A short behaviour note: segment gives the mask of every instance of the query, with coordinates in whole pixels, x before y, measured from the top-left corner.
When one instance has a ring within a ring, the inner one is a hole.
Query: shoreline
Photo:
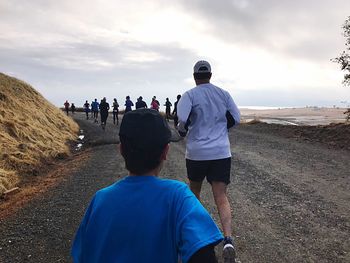
[[[256,109],[240,108],[241,114],[241,119],[243,123],[255,120],[268,123],[273,123],[287,125],[328,125],[332,123],[345,123],[346,116],[347,115],[343,113],[348,109],[344,108],[308,107],[302,108],[290,108],[268,109]]]

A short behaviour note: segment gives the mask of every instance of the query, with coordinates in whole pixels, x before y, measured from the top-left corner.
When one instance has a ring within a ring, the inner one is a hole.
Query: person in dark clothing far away
[[[113,105],[113,122],[115,125],[117,120],[117,125],[119,124],[119,120],[118,116],[119,110],[119,105],[116,98],[114,98]]]
[[[89,119],[90,105],[86,99],[86,101],[84,105],[83,104],[85,115],[86,113],[86,119],[88,120]]]
[[[240,122],[240,113],[238,108],[228,92],[210,83],[211,76],[212,76],[210,64],[206,61],[200,60],[194,66],[194,72],[193,74],[196,86],[183,94],[177,106],[177,112],[179,120],[178,131],[180,135],[184,137],[188,133],[186,144],[186,163],[187,173],[190,183],[190,188],[199,200],[204,177],[211,184],[214,200],[218,209],[219,215],[225,238],[224,240],[223,255],[224,262],[235,262],[235,251],[232,236],[231,210],[229,201],[227,195],[227,186],[230,182],[231,160],[231,148],[227,129]]]
[[[134,106],[133,102],[130,100],[130,96],[126,96],[125,107],[125,113],[130,112],[128,111],[132,111],[132,106]]]
[[[97,192],[94,196],[76,233],[73,244],[71,254],[75,263],[87,262],[92,263],[102,262],[143,263],[177,263],[179,258],[183,263],[217,263],[214,247],[224,239],[217,226],[209,214],[185,183],[176,180],[164,179],[159,177],[163,165],[168,156],[169,142],[173,141],[172,134],[165,119],[157,111],[150,109],[139,109],[125,114],[122,120],[119,133],[120,141],[120,152],[125,162],[129,175],[111,185]]]
[[[105,96],[101,101],[100,105],[99,105],[101,120],[101,126],[104,131],[105,129],[108,116],[109,109],[110,109],[109,105],[106,101],[106,100]]]
[[[165,102],[164,106],[166,106],[166,118],[168,122],[171,114],[171,108],[172,104],[169,100],[169,98],[166,98],[166,102]]]
[[[137,100],[136,105],[136,109],[145,108],[147,108],[147,105],[145,101],[143,101],[143,97],[141,95]]]
[[[174,108],[172,113],[174,121],[174,125],[175,129],[177,129],[178,123],[177,108],[178,103],[181,97],[181,95],[177,95],[177,100],[174,104]]]
[[[68,117],[69,114],[69,109],[70,105],[67,99],[66,102],[64,104],[65,110]]]
[[[90,111],[91,113],[91,119],[94,119],[94,114],[92,105],[94,104],[94,100],[92,100],[90,105],[91,107]]]
[[[75,113],[76,108],[73,102],[71,105],[71,110],[72,114],[76,114]]]

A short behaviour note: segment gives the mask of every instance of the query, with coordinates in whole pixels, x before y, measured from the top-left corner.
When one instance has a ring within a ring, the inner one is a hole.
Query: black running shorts
[[[188,175],[189,180],[197,182],[202,182],[205,177],[210,184],[214,181],[219,182],[223,182],[229,185],[230,181],[231,161],[231,157],[223,159],[213,160],[198,161],[186,159],[187,177]]]

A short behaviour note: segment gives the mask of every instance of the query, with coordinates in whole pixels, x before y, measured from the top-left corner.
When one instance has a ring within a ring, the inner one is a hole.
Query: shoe
[[[226,263],[235,263],[236,261],[235,259],[236,255],[233,241],[231,237],[225,237],[223,243],[224,241],[223,248],[223,262]]]

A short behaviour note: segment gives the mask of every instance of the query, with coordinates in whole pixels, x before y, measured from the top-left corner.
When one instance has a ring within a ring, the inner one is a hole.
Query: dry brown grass
[[[62,156],[69,155],[70,151],[68,142],[75,139],[79,128],[77,124],[71,119],[64,115],[64,113],[49,102],[31,86],[19,80],[0,73],[0,196],[4,191],[13,187],[20,181],[20,177],[27,174],[31,174],[42,165],[58,157]]]
[[[241,119],[241,122],[239,123],[244,124],[254,124],[261,123],[261,120],[257,117],[255,117],[251,120],[249,120]]]

